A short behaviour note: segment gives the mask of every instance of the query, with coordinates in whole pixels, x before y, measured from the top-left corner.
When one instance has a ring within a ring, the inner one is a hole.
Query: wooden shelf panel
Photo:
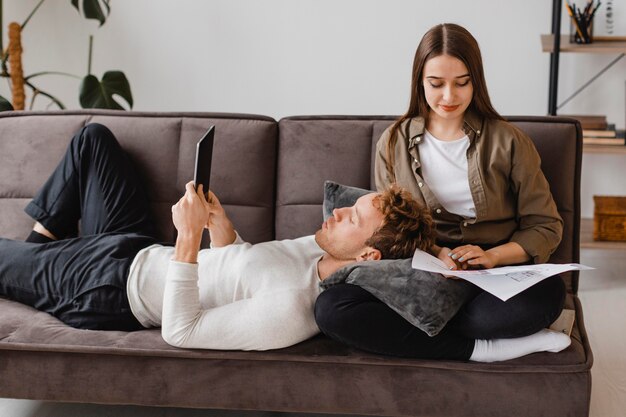
[[[591,53],[605,53],[615,54],[626,53],[626,37],[600,37],[594,38],[594,42],[589,44],[582,44],[570,43],[568,34],[561,34],[560,52]],[[552,34],[541,34],[542,52],[553,52],[554,38]]]
[[[580,249],[615,249],[626,250],[626,242],[597,241],[593,241],[593,219],[581,219],[580,236]]]

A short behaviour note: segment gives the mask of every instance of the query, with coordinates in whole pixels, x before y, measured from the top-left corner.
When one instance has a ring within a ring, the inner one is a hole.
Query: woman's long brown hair
[[[392,125],[386,151],[386,166],[390,181],[395,182],[394,166],[395,162],[394,150],[398,139],[398,130],[403,122],[414,117],[421,116],[427,121],[429,111],[429,107],[426,100],[422,81],[424,64],[430,59],[443,55],[454,57],[462,61],[468,69],[473,87],[473,97],[468,109],[485,118],[492,119],[503,119],[492,106],[487,89],[480,50],[477,41],[466,29],[456,24],[448,23],[443,23],[432,28],[425,34],[420,42],[416,51],[413,65],[410,103],[407,112]]]

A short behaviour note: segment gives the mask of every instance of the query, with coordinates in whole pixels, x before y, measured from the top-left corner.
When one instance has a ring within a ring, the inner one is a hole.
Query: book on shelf
[[[617,136],[617,132],[614,130],[603,130],[587,129],[583,129],[583,137],[605,138],[614,138]]]
[[[624,138],[610,137],[583,137],[583,144],[588,145],[607,145],[624,146],[625,142]]]
[[[573,118],[579,121],[583,129],[602,130],[607,130],[608,126],[607,120],[605,115],[560,115],[558,116]]]

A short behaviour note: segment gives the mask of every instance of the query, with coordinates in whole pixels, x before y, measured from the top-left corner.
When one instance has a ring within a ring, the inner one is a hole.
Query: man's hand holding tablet
[[[194,176],[194,182],[196,190],[197,190],[199,184],[203,184],[203,191],[205,194],[209,192],[211,169],[215,127],[211,126],[203,136],[197,143]]]

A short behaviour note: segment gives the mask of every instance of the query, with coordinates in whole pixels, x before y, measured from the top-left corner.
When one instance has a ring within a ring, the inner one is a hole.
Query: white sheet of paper
[[[548,277],[571,270],[586,270],[595,269],[579,264],[541,264],[501,267],[497,268],[476,270],[449,270],[443,261],[421,250],[416,250],[412,260],[412,267],[415,269],[455,276],[466,280],[491,293],[504,301]]]

